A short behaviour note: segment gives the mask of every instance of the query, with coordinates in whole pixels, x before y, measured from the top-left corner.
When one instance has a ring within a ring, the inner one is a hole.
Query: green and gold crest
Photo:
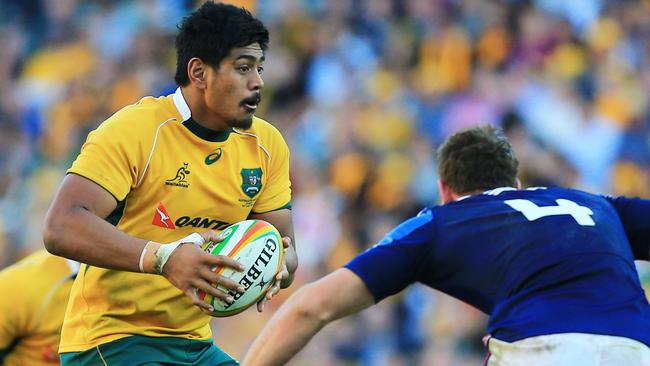
[[[248,197],[252,198],[256,196],[260,191],[262,187],[262,175],[263,173],[261,168],[255,168],[251,169],[241,169],[242,183],[242,190]]]

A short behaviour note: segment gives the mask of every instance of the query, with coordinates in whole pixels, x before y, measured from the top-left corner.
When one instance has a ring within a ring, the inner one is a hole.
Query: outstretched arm
[[[252,345],[242,364],[246,366],[262,366],[283,365],[302,349],[319,330],[332,321],[360,311],[374,304],[374,298],[362,280],[351,271],[345,268],[341,268],[318,281],[305,286],[298,290],[278,311],[272,318]]]
[[[253,344],[243,362],[244,366],[268,366],[284,364],[300,351],[319,330],[332,321],[360,311],[381,300],[400,291],[417,280],[423,264],[430,263],[429,259],[433,237],[433,212],[429,209],[425,209],[416,216],[404,222],[394,229],[379,243],[356,257],[343,268],[339,269],[320,280],[298,290],[276,313]]]

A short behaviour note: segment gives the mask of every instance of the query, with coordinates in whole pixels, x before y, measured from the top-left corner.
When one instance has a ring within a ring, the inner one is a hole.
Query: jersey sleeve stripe
[[[84,178],[93,182],[101,187],[105,190],[118,202],[119,202],[117,191],[108,181],[97,178],[93,178],[89,177],[86,173],[77,171],[73,168],[69,169],[66,174],[73,174]]]
[[[254,211],[251,213],[258,214],[262,214],[277,211],[284,209],[292,210],[292,203],[291,201],[286,204],[280,207],[273,209],[272,209],[265,211],[260,212]]]
[[[141,176],[140,177],[136,185],[136,187],[140,186],[141,183],[144,178],[150,164],[155,148],[159,133],[160,129],[168,122],[177,119],[173,117],[168,119],[163,122],[157,127],[152,146],[146,163]]]

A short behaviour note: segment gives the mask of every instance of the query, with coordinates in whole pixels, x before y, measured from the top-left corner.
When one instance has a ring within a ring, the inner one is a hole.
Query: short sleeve
[[[378,244],[362,253],[344,266],[356,274],[362,279],[377,302],[387,297],[397,293],[418,280],[427,263],[431,263],[431,249],[433,245],[435,227],[433,223],[433,212],[429,209],[425,209],[416,216],[400,224],[383,238]]]
[[[260,196],[256,201],[252,210],[255,213],[263,213],[285,208],[290,208],[291,198],[291,187],[289,167],[290,167],[290,153],[289,148],[280,133],[274,127],[270,136],[271,141],[263,146],[269,149],[270,160],[268,172],[268,177],[266,181],[266,186],[262,188]]]
[[[617,212],[623,225],[624,230],[628,238],[635,259],[648,261],[650,258],[650,200],[637,198],[617,197],[606,196],[605,198],[613,205]]]
[[[132,128],[135,122],[133,112],[117,113],[89,134],[77,158],[67,172],[80,175],[91,180],[101,186],[113,195],[118,201],[122,201],[126,196],[137,184],[138,178],[144,167],[141,130]]]

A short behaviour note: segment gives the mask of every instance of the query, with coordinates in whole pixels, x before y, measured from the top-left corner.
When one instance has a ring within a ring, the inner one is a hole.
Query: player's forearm
[[[62,212],[50,212],[47,217],[43,234],[43,238],[46,248],[53,254],[61,256],[94,266],[113,269],[132,271],[139,271],[139,261],[141,252],[147,241],[129,236],[104,220],[82,207],[75,207]]]
[[[289,276],[281,282],[281,288],[286,288],[290,286],[294,279],[294,274],[297,269],[298,265],[298,257],[294,245],[288,247],[285,253],[285,262]]]
[[[306,345],[311,338],[329,321],[319,315],[309,304],[309,294],[302,289],[294,295],[273,317],[255,341],[248,352],[242,364],[244,366],[266,366],[283,365],[287,362]]]
[[[348,269],[343,268],[332,273],[317,282],[304,286],[293,295],[289,299],[273,317],[253,344],[244,361],[244,365],[256,366],[265,365],[270,366],[283,364],[304,347],[307,342],[323,327],[333,321],[360,311],[374,304],[374,298],[361,278]]]

